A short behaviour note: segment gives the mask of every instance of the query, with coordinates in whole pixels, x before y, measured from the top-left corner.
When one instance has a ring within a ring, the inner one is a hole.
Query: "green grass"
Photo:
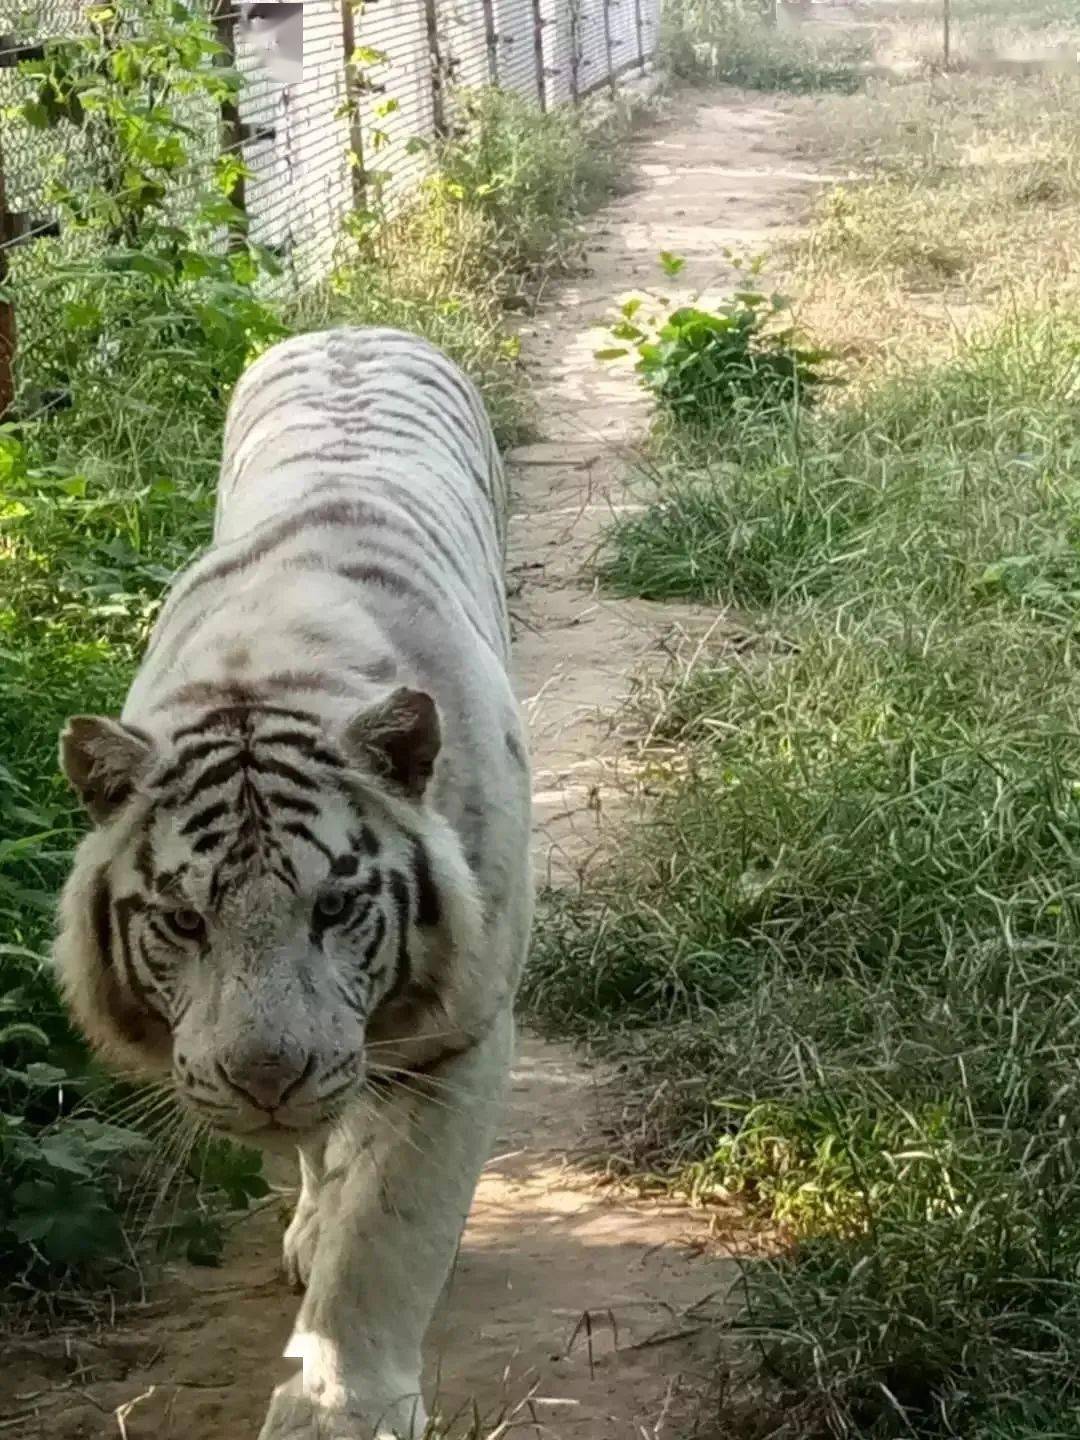
[[[1015,22],[1032,29],[1075,21],[1077,16],[1073,0],[952,0],[952,17],[961,25],[973,20],[984,20],[994,22]],[[897,3],[882,7],[888,19],[934,21],[940,23],[942,8],[940,0],[897,0]]]
[[[861,85],[860,65],[870,57],[870,42],[860,34],[812,26],[791,30],[772,25],[758,7],[740,4],[735,0],[668,0],[663,13],[662,44],[666,61],[675,77],[694,83],[725,83],[759,90],[798,93],[825,91],[852,92]]]
[[[894,605],[898,613],[1008,592],[1032,610],[1067,617],[1080,591],[1076,536],[1080,447],[1072,396],[1080,377],[1080,330],[1068,320],[1040,313],[1014,315],[986,334],[972,336],[949,366],[890,382],[865,402],[818,416],[778,412],[709,439],[717,460],[702,470],[698,438],[676,439],[650,482],[660,494],[651,509],[616,522],[600,572],[612,586],[656,599],[698,595],[748,610],[830,603],[860,615]]]
[[[0,776],[0,1278],[14,1303],[58,1282],[120,1283],[132,1241],[163,1226],[144,1212],[169,1167],[146,1166],[145,1134],[153,1133],[158,1152],[169,1148],[134,1097],[112,1097],[69,1030],[46,972],[54,901],[83,823],[58,772],[55,749],[61,724],[71,712],[118,712],[169,580],[209,541],[222,427],[240,324],[227,330],[228,352],[192,320],[199,296],[103,268],[63,298],[93,300],[100,343],[87,344],[75,304],[72,328],[36,336],[21,372],[28,395],[63,380],[72,403],[0,428],[0,703],[5,731]],[[616,141],[627,134],[625,113],[542,117],[512,97],[477,97],[476,126],[442,153],[436,179],[394,227],[365,237],[334,277],[284,304],[252,308],[261,344],[276,333],[343,323],[395,326],[428,336],[462,364],[482,389],[501,442],[511,443],[527,425],[528,405],[503,305],[509,295],[524,296],[552,269],[575,261],[578,218],[616,183]],[[230,1204],[255,1191],[244,1160],[205,1151],[189,1166],[181,1146],[169,1162],[203,1175]],[[213,1213],[180,1207],[180,1242],[191,1252],[211,1256],[218,1241]],[[70,1112],[89,1101],[94,1114],[121,1114],[127,1139],[79,1129]],[[16,274],[22,311],[33,314],[41,271]],[[137,1220],[125,1243],[117,1226]]]
[[[481,233],[469,235],[467,246],[474,265],[482,268],[485,287],[495,274],[532,280],[564,267],[575,254],[576,222],[616,192],[623,176],[619,150],[639,116],[634,98],[622,97],[586,123],[572,105],[553,109],[538,123],[535,105],[515,93],[484,89],[459,96],[460,121],[468,127],[464,136],[437,148],[438,175],[430,187],[426,223],[437,229],[436,246],[445,248],[444,227],[464,210],[480,223]],[[460,240],[451,247],[460,252]]]
[[[641,769],[656,806],[630,853],[585,900],[551,897],[527,991],[536,1015],[627,1057],[639,1088],[618,1153],[690,1194],[734,1196],[781,1230],[773,1258],[744,1264],[747,1305],[740,1322],[775,1382],[745,1428],[752,1435],[993,1438],[1077,1435],[1080,1361],[1080,1191],[1075,1178],[1080,1027],[1074,959],[1079,938],[1080,774],[1075,640],[1080,598],[1080,325],[1076,322],[1076,77],[1052,73],[1019,82],[968,74],[820,100],[798,112],[808,153],[862,170],[862,182],[826,193],[807,237],[788,249],[803,327],[844,358],[848,386],[812,412],[759,403],[705,431],[658,424],[640,485],[648,508],[616,520],[598,564],[602,581],[618,593],[703,601],[733,611],[749,641],[723,664],[699,659],[677,683],[654,687]]]
[[[991,299],[1034,282],[1033,257],[1044,257],[1054,283],[1076,266],[1075,228],[1080,209],[1080,75],[1044,76],[1036,83],[1004,88],[999,80],[980,76],[914,83],[878,94],[870,106],[835,100],[814,117],[811,144],[826,143],[864,175],[859,183],[830,190],[819,206],[818,222],[804,246],[804,262],[815,275],[838,271],[877,284],[892,281],[915,291],[950,290],[960,304]]]
[[[1072,65],[1080,32],[1080,16],[1071,0],[952,0],[950,31],[950,69],[955,73],[991,65],[995,58],[1059,60]],[[875,56],[886,65],[902,64],[925,70],[940,70],[943,65],[943,6],[940,0],[906,0],[875,8],[870,13],[876,23]]]
[[[696,1194],[736,1194],[786,1228],[793,1251],[747,1267],[749,1327],[792,1404],[779,1415],[780,1433],[945,1436],[1072,1434],[1080,1392],[1080,1188],[1076,1174],[1080,1009],[1073,967],[1080,936],[1080,686],[1073,657],[1080,588],[1080,325],[1055,311],[1015,314],[964,345],[950,362],[908,375],[829,412],[795,417],[785,410],[701,440],[658,437],[653,508],[616,524],[602,565],[608,584],[654,598],[691,597],[735,608],[760,644],[724,665],[699,664],[662,696],[644,763],[658,802],[629,873],[617,871],[586,900],[552,902],[528,982],[531,1006],[547,1021],[632,1053],[643,1092],[624,1149]]]

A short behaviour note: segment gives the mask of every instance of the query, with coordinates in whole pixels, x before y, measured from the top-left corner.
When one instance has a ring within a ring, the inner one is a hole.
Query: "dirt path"
[[[601,365],[594,353],[612,342],[602,326],[616,316],[616,305],[633,294],[660,293],[674,304],[728,294],[737,275],[724,258],[726,248],[748,257],[765,250],[798,223],[821,179],[799,156],[789,108],[775,98],[729,93],[679,102],[669,120],[637,147],[633,191],[596,217],[589,228],[588,276],[551,294],[534,324],[523,331],[523,351],[541,411],[544,439],[512,453],[518,512],[511,524],[511,582],[522,589],[511,610],[518,623],[516,650],[522,697],[530,716],[540,875],[557,883],[586,882],[590,863],[603,854],[603,819],[625,800],[625,754],[634,729],[618,712],[643,664],[654,668],[683,643],[724,646],[734,632],[720,617],[695,607],[607,597],[590,588],[583,574],[611,515],[633,503],[624,489],[650,409],[629,368]],[[657,259],[664,249],[687,261],[677,284],[663,275]]]
[[[603,599],[589,590],[581,570],[612,507],[626,502],[618,485],[646,415],[631,376],[602,370],[592,357],[602,340],[594,329],[617,296],[654,282],[661,248],[687,256],[686,289],[723,286],[722,246],[763,249],[803,207],[816,178],[796,161],[792,128],[776,104],[735,96],[684,104],[638,148],[635,190],[591,224],[589,276],[554,293],[523,333],[525,359],[540,402],[543,439],[512,456],[518,505],[511,536],[518,667],[532,727],[536,772],[537,846],[542,872],[558,880],[585,875],[617,794],[620,728],[612,719],[640,663],[660,659],[673,632],[720,633],[713,617],[693,610]],[[430,1369],[444,1415],[475,1405],[489,1434],[504,1414],[538,1440],[675,1440],[694,1380],[706,1367],[701,1317],[724,1300],[734,1269],[699,1214],[618,1197],[597,1187],[584,1157],[597,1129],[606,1083],[562,1047],[525,1039],[496,1153],[482,1178],[458,1265],[431,1337]],[[148,1305],[117,1329],[8,1347],[0,1379],[0,1434],[22,1440],[254,1440],[272,1385],[292,1372],[281,1356],[296,1303],[277,1275],[281,1219],[272,1206],[240,1224],[225,1264],[216,1271],[178,1268]]]

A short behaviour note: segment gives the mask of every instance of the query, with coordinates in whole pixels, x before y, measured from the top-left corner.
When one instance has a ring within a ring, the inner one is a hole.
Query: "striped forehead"
[[[155,802],[145,842],[150,851],[143,862],[159,885],[208,878],[212,903],[232,881],[244,876],[276,876],[282,886],[298,894],[315,888],[337,867],[348,864],[355,872],[357,851],[373,853],[378,845],[342,782],[343,760],[325,744],[316,721],[296,711],[218,711],[175,732],[173,756],[149,785]]]

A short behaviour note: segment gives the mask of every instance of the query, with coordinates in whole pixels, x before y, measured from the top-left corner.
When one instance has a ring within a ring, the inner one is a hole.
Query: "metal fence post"
[[[581,57],[579,0],[566,0],[569,23],[570,59],[570,86],[572,102],[576,105],[580,100],[579,70]]]
[[[446,72],[441,53],[436,5],[436,0],[424,0],[425,15],[431,78],[433,125],[436,136],[440,138],[447,136],[447,129],[444,84]]]
[[[360,88],[356,81],[354,55],[357,47],[354,0],[342,0],[341,6],[345,93],[348,109],[351,185],[353,205],[358,212],[366,209],[366,179],[364,170],[362,125],[359,108],[359,98]]]
[[[603,16],[605,47],[609,87],[613,100],[616,95],[616,85],[613,61],[613,47],[610,10],[613,0],[599,0],[602,6]]]
[[[946,70],[950,67],[951,59],[951,0],[943,0],[943,65]]]
[[[6,419],[12,408],[15,394],[14,359],[16,340],[16,326],[14,302],[7,292],[8,268],[8,247],[14,226],[6,205],[2,142],[0,135],[0,420]]]
[[[547,111],[546,81],[544,54],[544,21],[541,10],[541,0],[532,0],[535,63],[538,100],[541,110]]]
[[[221,67],[236,69],[235,33],[236,7],[230,0],[214,0],[212,19],[216,39],[221,49],[214,61]],[[237,99],[230,95],[220,101],[220,144],[222,153],[236,152],[243,161],[242,142],[245,137]],[[242,248],[246,242],[247,220],[245,179],[241,166],[227,198],[243,218],[243,223],[229,225],[228,242],[230,249]]]
[[[645,51],[644,24],[641,4],[641,0],[634,0],[636,36],[637,34],[638,61],[641,73],[645,75],[647,59]]]
[[[489,83],[495,87],[499,82],[498,67],[498,36],[495,23],[494,8],[493,0],[483,0],[482,4],[484,24]]]

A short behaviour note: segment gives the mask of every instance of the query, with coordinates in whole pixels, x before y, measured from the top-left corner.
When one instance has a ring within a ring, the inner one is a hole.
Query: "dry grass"
[[[792,246],[786,258],[796,291],[804,296],[799,316],[809,329],[853,363],[858,384],[934,355],[945,357],[958,340],[1005,307],[1027,309],[1051,295],[1068,304],[1080,291],[1080,75],[1043,74],[1024,82],[978,75],[938,76],[900,86],[874,83],[860,96],[819,99],[801,110],[804,151],[818,163],[849,172],[854,178],[823,195],[808,237]]]
[[[1067,0],[953,0],[950,33],[951,65],[956,69],[999,69],[1001,73],[1021,73],[1025,66],[1063,69],[1075,63],[1078,26],[1076,8]],[[879,64],[901,70],[940,67],[943,57],[942,0],[904,0],[898,4],[875,7],[878,22],[875,58]]]

